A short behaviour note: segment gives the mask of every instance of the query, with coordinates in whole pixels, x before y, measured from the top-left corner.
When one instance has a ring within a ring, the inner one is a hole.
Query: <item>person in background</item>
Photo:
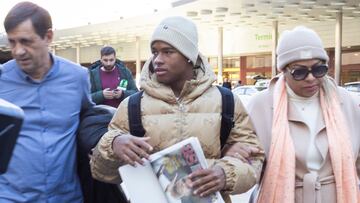
[[[222,86],[231,90],[232,88],[231,82],[230,82],[228,78],[225,78],[223,82]]]
[[[124,63],[116,59],[116,53],[114,47],[106,46],[101,49],[100,53],[101,57],[100,62],[95,62],[93,66],[90,69],[91,92],[92,100],[97,104],[103,104],[111,106],[117,108],[121,101],[125,98],[134,93],[138,91],[138,90],[134,81],[131,73]]]
[[[242,85],[242,81],[240,80],[239,79],[235,86],[236,87],[234,88],[239,87]]]
[[[277,68],[281,73],[271,80],[269,88],[256,95],[248,104],[248,111],[260,141],[264,147],[267,159],[267,164],[259,195],[258,202],[263,203],[277,203],[302,202],[307,203],[324,202],[328,203],[343,202],[359,202],[359,196],[358,175],[360,167],[359,157],[360,141],[360,102],[350,95],[346,90],[337,86],[333,79],[327,75],[329,58],[318,35],[312,30],[302,26],[289,30],[284,31],[280,37],[277,49]]]
[[[78,127],[80,112],[93,106],[90,95],[90,88],[88,71],[79,65],[54,55],[50,53],[48,47],[54,38],[51,17],[47,10],[33,3],[27,2],[22,2],[15,5],[5,17],[4,25],[12,55],[14,59],[5,63],[0,80],[0,98],[8,101],[20,107],[24,112],[24,121],[6,173],[0,175],[0,203],[27,202],[43,202],[56,203],[61,202],[82,203],[83,199],[76,170],[76,131]]]
[[[128,97],[120,104],[109,126],[108,132],[102,137],[93,152],[90,163],[93,177],[102,181],[117,183],[121,182],[118,170],[119,166],[127,164],[143,163],[141,158],[148,158],[150,153],[157,152],[191,136],[195,136],[199,139],[208,162],[209,168],[196,171],[190,174],[187,182],[191,184],[194,194],[198,197],[205,197],[220,190],[226,202],[231,202],[229,194],[236,194],[245,192],[255,184],[259,175],[263,160],[263,153],[251,154],[247,161],[227,156],[222,157],[220,143],[221,110],[222,105],[221,94],[216,86],[212,85],[216,79],[215,75],[207,61],[198,51],[198,37],[196,25],[191,21],[182,17],[167,17],[156,28],[150,41],[152,56],[146,63],[142,69],[140,86],[144,90],[141,100],[141,113],[142,123],[146,132],[144,137],[135,137],[129,133],[128,102]],[[234,95],[234,125],[226,142],[229,145],[240,143],[252,147],[260,147],[249,118],[239,98]]]

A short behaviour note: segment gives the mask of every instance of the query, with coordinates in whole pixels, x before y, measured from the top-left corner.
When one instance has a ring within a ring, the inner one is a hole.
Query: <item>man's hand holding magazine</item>
[[[225,174],[222,168],[218,166],[214,166],[214,167],[206,169],[200,169],[191,173],[188,178],[192,180],[192,182],[191,187],[192,187],[194,191],[194,195],[200,195],[201,197],[205,197],[221,190],[225,187]]]
[[[144,158],[148,159],[150,153],[153,149],[153,147],[147,141],[151,138],[149,137],[138,137],[129,134],[125,135],[117,136],[114,140],[112,144],[112,147],[114,152],[123,165],[129,164],[135,167],[136,166],[136,162],[142,165],[144,164],[144,161],[141,159]]]

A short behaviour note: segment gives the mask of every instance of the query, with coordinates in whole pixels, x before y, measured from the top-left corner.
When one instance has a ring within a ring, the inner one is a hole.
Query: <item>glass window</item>
[[[355,64],[360,64],[360,52],[350,52],[348,53],[343,53],[342,56],[342,65]]]
[[[246,67],[249,68],[256,68],[267,67],[271,67],[271,55],[261,55],[259,56],[247,56],[246,59]]]
[[[230,82],[233,84],[234,84],[239,80],[240,76],[240,57],[238,56],[234,56],[236,57],[227,57],[223,58],[223,77],[225,78],[229,78]]]

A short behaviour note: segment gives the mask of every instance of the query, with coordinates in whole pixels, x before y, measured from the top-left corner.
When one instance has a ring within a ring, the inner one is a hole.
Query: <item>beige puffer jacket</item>
[[[253,186],[256,182],[261,169],[264,156],[260,155],[250,158],[252,164],[244,163],[238,159],[230,157],[225,157],[221,158],[220,143],[221,109],[221,95],[218,89],[211,84],[215,81],[215,75],[204,58],[202,58],[204,64],[200,69],[196,69],[197,78],[186,82],[179,98],[176,98],[173,92],[169,87],[159,83],[156,80],[156,76],[149,71],[149,61],[145,64],[141,74],[141,87],[144,91],[141,103],[141,107],[142,123],[146,132],[145,137],[151,137],[150,142],[156,152],[172,145],[186,138],[193,136],[199,139],[208,162],[209,166],[218,165],[224,169],[226,177],[226,185],[223,194],[237,194],[245,192]],[[117,170],[120,165],[113,152],[112,147],[112,142],[115,136],[129,133],[128,118],[128,99],[125,99],[120,105],[109,126],[109,131],[102,137],[94,151],[91,161],[91,169],[94,178],[105,182],[118,183],[121,181]],[[239,98],[235,96],[235,108],[234,115],[235,125],[231,132],[227,141],[227,145],[237,142],[242,142],[248,145],[259,147],[259,143],[254,131],[248,115],[245,110]],[[226,202],[230,202],[228,195],[225,195]]]

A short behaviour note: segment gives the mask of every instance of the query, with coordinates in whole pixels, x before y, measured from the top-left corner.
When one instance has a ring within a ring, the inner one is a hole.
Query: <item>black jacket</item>
[[[81,113],[81,121],[79,126],[77,138],[78,150],[78,173],[83,194],[84,198],[84,203],[125,203],[127,202],[122,194],[116,185],[102,182],[96,180],[92,178],[90,168],[89,161],[89,155],[91,151],[96,145],[101,137],[107,132],[107,128],[117,108],[105,105],[97,105],[92,108],[86,111]]]

